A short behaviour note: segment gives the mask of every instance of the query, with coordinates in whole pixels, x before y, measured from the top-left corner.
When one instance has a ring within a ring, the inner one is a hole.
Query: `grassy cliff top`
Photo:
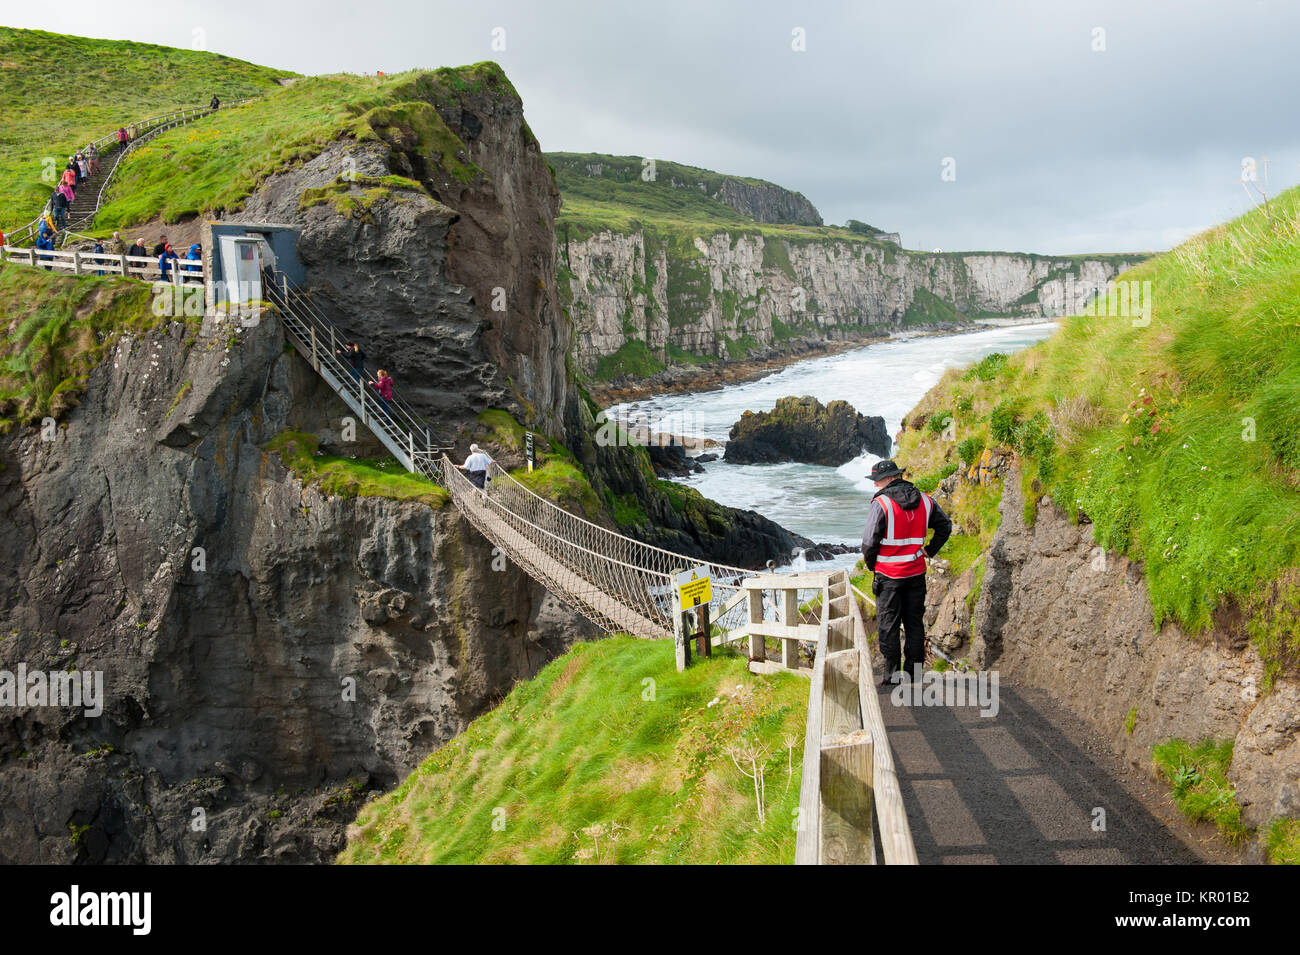
[[[714,196],[729,182],[786,193],[802,201],[804,197],[776,184],[754,178],[726,175],[709,170],[662,160],[654,160],[654,181],[644,179],[650,160],[635,156],[556,152],[544,154],[556,176],[568,213],[576,225],[587,215],[599,219],[600,207],[609,207],[605,213],[613,213],[616,206],[659,217],[722,225],[754,225],[755,221]]]
[[[1214,623],[1244,627],[1273,673],[1300,666],[1300,409],[1300,189],[1293,189],[1235,221],[1216,227],[1120,276],[1126,295],[1103,300],[1097,314],[1068,318],[1053,337],[1013,356],[991,356],[972,369],[948,372],[908,419],[954,417],[953,432],[927,425],[903,434],[897,458],[919,474],[933,474],[977,455],[980,441],[1018,451],[1027,492],[1026,518],[1034,517],[1038,489],[1074,515],[1092,520],[1096,542],[1143,563],[1157,625],[1170,618],[1195,631]],[[1235,623],[1234,603],[1246,622]]]
[[[235,208],[270,175],[318,155],[329,143],[341,137],[399,144],[435,158],[451,177],[468,182],[479,170],[457,155],[465,148],[432,105],[481,94],[518,100],[517,93],[497,64],[486,62],[463,67],[413,71],[381,77],[342,74],[306,77],[275,93],[161,135],[125,160],[96,221],[96,232],[159,218],[166,222]]]
[[[342,863],[790,863],[793,859],[796,832],[791,822],[798,802],[808,682],[790,673],[761,678],[748,672],[744,658],[723,650],[679,674],[675,669],[671,642],[617,637],[578,645],[530,679],[517,685],[500,705],[424,761],[396,790],[365,806],[350,829]],[[766,818],[758,822],[754,780],[738,769],[732,755],[751,772],[750,751],[766,782]]]
[[[278,88],[278,80],[295,74],[243,62],[223,55],[124,41],[102,40],[0,26],[0,104],[5,120],[0,136],[0,228],[7,231],[33,220],[55,185],[42,177],[48,168],[60,175],[71,153],[123,125],[182,107],[206,105],[214,93],[223,101],[232,101]]]
[[[438,159],[449,174],[466,182],[478,171],[456,155],[464,146],[447,128],[431,104],[485,93],[518,101],[518,95],[498,65],[490,62],[375,77],[344,74],[296,78],[288,87],[278,81],[296,75],[214,54],[121,41],[97,40],[0,27],[0,99],[7,122],[0,139],[0,228],[11,229],[34,219],[54,185],[41,179],[49,157],[60,174],[70,152],[124,125],[183,106],[206,105],[214,92],[226,104],[255,95],[253,101],[159,135],[123,161],[94,227],[97,233],[159,218],[168,222],[237,206],[269,175],[314,155],[339,136],[409,144]]]
[[[115,277],[70,277],[18,265],[0,266],[0,315],[5,316],[0,328],[0,434],[5,434],[17,424],[37,424],[47,416],[59,418],[78,403],[91,373],[110,350],[120,334],[145,331],[165,321],[153,313],[150,287],[145,283]]]

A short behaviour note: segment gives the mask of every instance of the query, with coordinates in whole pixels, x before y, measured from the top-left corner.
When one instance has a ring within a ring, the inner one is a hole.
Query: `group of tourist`
[[[70,156],[57,184],[54,188],[39,220],[35,245],[38,250],[52,251],[59,232],[67,228],[69,214],[76,199],[77,192],[84,184],[98,176],[100,171],[100,154],[96,144],[92,143]],[[119,143],[123,148],[130,140],[130,135],[125,128],[119,128],[117,135]],[[0,248],[6,244],[3,232],[0,232]]]
[[[98,175],[100,164],[100,156],[97,147],[92,143],[83,150],[78,151],[69,158],[60,180],[52,192],[48,205],[55,229],[62,229],[66,227],[68,214],[76,198],[76,191],[84,183]]]

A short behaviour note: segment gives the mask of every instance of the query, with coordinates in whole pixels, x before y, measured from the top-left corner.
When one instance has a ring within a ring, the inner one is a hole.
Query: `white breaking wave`
[[[812,395],[824,403],[843,398],[865,415],[883,415],[891,437],[901,428],[901,420],[950,367],[972,363],[991,353],[1016,351],[1049,336],[1056,326],[1053,322],[995,328],[959,335],[892,339],[839,354],[802,361],[760,380],[703,393],[658,395],[610,409],[621,418],[647,413],[658,430],[725,442],[730,428],[746,410],[767,411],[785,395]],[[857,543],[860,539],[868,504],[874,489],[866,477],[877,456],[865,454],[837,468],[788,463],[771,465],[728,465],[725,460],[706,464],[706,473],[684,481],[705,495],[730,506],[752,509],[794,531],[816,541]]]

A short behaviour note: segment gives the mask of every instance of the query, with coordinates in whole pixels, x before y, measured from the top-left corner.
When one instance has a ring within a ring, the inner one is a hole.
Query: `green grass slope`
[[[422,154],[436,156],[448,174],[467,182],[478,170],[456,154],[464,148],[430,104],[485,91],[518,97],[502,70],[495,63],[485,62],[469,66],[373,77],[338,74],[302,78],[289,87],[235,109],[223,110],[199,123],[165,132],[125,160],[95,226],[98,232],[160,217],[166,222],[236,207],[270,175],[317,155],[332,141],[342,137],[417,145]],[[363,183],[377,190],[422,188],[414,181],[390,177]],[[306,201],[322,201],[329,197],[317,189]]]
[[[529,681],[518,684],[500,705],[426,760],[399,788],[361,809],[339,861],[345,863],[792,863],[808,680],[792,675],[752,676],[741,657],[725,653],[676,673],[671,643],[619,637],[576,646]],[[752,773],[748,752],[756,750],[765,792],[766,821],[758,821],[754,780],[739,770],[733,756]]]
[[[932,473],[981,441],[1016,449],[1022,460],[1030,520],[1040,491],[1074,514],[1092,520],[1096,542],[1143,562],[1157,624],[1171,618],[1195,632],[1215,623],[1246,631],[1268,665],[1269,678],[1300,665],[1300,320],[1300,188],[1232,222],[1215,228],[1121,275],[1121,282],[1149,283],[1150,322],[1134,309],[1112,317],[1108,300],[1095,316],[1069,317],[1053,337],[1008,359],[987,360],[970,370],[949,372],[914,412],[955,416],[955,441],[922,427],[904,435],[898,457],[917,473]],[[1125,311],[1115,295],[1115,312]]]
[[[47,416],[58,419],[78,402],[90,374],[124,332],[136,333],[155,327],[165,320],[154,315],[149,285],[124,278],[62,276],[18,265],[0,266],[0,411],[0,434],[6,433],[19,423],[36,425]]]
[[[724,230],[806,239],[831,237],[869,242],[869,236],[838,227],[755,222],[711,195],[727,180],[776,187],[762,180],[735,176],[656,159],[655,181],[642,180],[642,157],[571,153],[546,153],[564,200],[557,226],[563,239],[566,230],[573,239],[608,229],[622,232],[652,224],[663,235],[693,236]],[[705,191],[673,185],[674,180],[680,183],[705,183]],[[587,167],[598,163],[602,167],[600,176],[592,175]]]
[[[55,184],[42,178],[47,169],[46,157],[54,161],[53,170],[60,175],[69,154],[122,125],[181,107],[206,105],[214,93],[227,102],[278,88],[278,79],[295,75],[216,54],[131,42],[94,39],[0,26],[0,110],[5,118],[0,133],[0,229],[7,231],[33,220]]]

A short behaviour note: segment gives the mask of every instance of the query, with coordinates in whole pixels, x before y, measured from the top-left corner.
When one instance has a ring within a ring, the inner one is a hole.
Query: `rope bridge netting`
[[[674,573],[699,566],[706,566],[712,579],[711,624],[724,631],[738,629],[748,620],[746,602],[741,597],[740,581],[756,572],[743,568],[700,560],[634,540],[571,513],[522,485],[494,461],[489,467],[486,489],[479,489],[444,455],[441,459],[441,481],[458,508],[477,529],[526,572],[602,628],[653,638],[673,637]],[[821,591],[808,590],[809,599]]]

